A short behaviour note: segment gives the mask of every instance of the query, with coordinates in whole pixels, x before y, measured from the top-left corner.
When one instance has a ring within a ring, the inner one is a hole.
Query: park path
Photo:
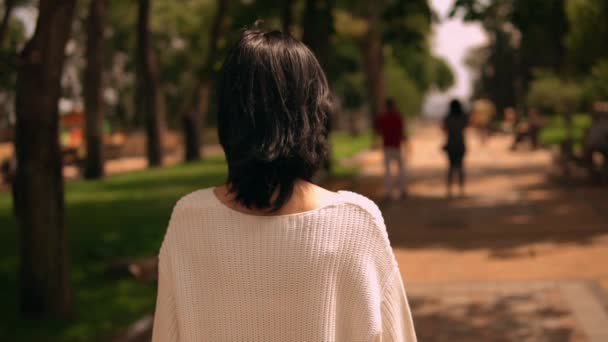
[[[410,187],[407,199],[380,204],[398,262],[409,293],[419,336],[422,341],[608,341],[608,317],[604,292],[608,289],[608,189],[585,186],[566,186],[552,178],[552,155],[546,150],[509,152],[510,136],[496,136],[483,147],[472,133],[467,136],[469,151],[466,162],[468,180],[466,195],[461,198],[446,199],[444,186],[445,158],[441,150],[442,134],[436,125],[425,124],[417,127],[407,150],[408,173]],[[382,195],[382,155],[378,149],[359,154],[354,160],[362,169],[351,188],[380,202]]]

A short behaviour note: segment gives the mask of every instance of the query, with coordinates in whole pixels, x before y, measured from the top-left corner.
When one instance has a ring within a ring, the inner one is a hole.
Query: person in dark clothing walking
[[[460,188],[460,195],[464,194],[465,176],[463,165],[464,158],[466,153],[466,146],[464,132],[469,122],[468,117],[464,112],[461,103],[455,99],[450,102],[448,113],[443,121],[443,129],[446,135],[447,141],[443,148],[447,154],[449,162],[449,167],[447,175],[447,193],[450,198],[452,194],[453,177],[457,174]]]

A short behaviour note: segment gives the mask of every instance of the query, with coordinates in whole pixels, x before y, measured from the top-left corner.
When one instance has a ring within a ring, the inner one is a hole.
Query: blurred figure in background
[[[389,98],[386,101],[385,111],[377,118],[376,126],[378,133],[383,139],[384,162],[385,170],[385,199],[392,199],[394,188],[395,178],[396,178],[398,198],[407,196],[405,170],[401,147],[402,143],[405,139],[404,133],[405,123],[400,113],[396,107],[394,100]],[[393,176],[391,170],[391,165],[393,162],[397,164],[397,174]]]
[[[594,109],[591,123],[584,133],[582,151],[582,160],[588,169],[591,176],[594,176],[596,164],[601,164],[608,165],[608,102],[599,102],[594,105]]]
[[[447,175],[447,193],[448,197],[452,197],[452,189],[453,179],[456,173],[458,176],[460,194],[464,196],[465,175],[463,166],[463,162],[466,152],[466,147],[464,135],[464,131],[468,124],[468,116],[465,114],[460,101],[455,99],[450,102],[448,113],[443,122],[443,129],[446,135],[447,141],[443,148],[447,154],[449,162],[449,167]]]
[[[521,142],[528,140],[533,150],[538,147],[538,141],[539,135],[544,124],[544,120],[541,114],[537,109],[533,107],[529,109],[527,121],[519,122],[516,127],[514,140],[510,150],[515,150]]]
[[[475,128],[477,132],[480,139],[480,143],[483,147],[486,143],[491,134],[492,128],[492,122],[495,116],[496,112],[495,105],[489,100],[485,99],[482,99],[474,101],[470,120],[471,125]]]
[[[501,131],[504,133],[510,134],[514,134],[516,128],[517,120],[517,114],[516,110],[512,107],[508,107],[504,109],[504,117],[501,126]]]
[[[529,117],[529,127],[530,133],[529,131],[530,141],[533,149],[538,148],[539,142],[539,136],[543,126],[544,126],[544,119],[539,110],[533,107],[529,109],[528,119]]]

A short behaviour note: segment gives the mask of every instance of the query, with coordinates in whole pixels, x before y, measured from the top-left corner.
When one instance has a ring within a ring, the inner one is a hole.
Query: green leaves
[[[579,72],[589,72],[593,64],[600,59],[608,58],[608,50],[606,47],[608,40],[608,27],[607,23],[608,13],[608,2],[601,0],[568,0],[566,3],[566,9],[569,25],[569,30],[565,40],[568,51]]]
[[[583,91],[582,87],[578,83],[563,80],[552,74],[544,74],[538,76],[531,84],[527,99],[529,105],[551,113],[566,113],[574,111],[580,105]]]

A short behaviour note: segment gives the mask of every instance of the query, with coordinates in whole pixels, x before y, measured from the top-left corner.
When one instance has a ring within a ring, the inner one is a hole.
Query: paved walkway
[[[441,150],[442,136],[436,127],[425,126],[417,129],[407,154],[410,194],[407,199],[381,205],[395,252],[410,296],[421,341],[577,341],[608,342],[608,318],[603,294],[608,285],[608,188],[567,187],[550,180],[551,156],[548,151],[508,151],[510,137],[496,137],[483,147],[470,135],[467,162],[468,179],[466,197],[446,200],[444,182],[445,158]],[[383,191],[381,153],[377,150],[360,154],[354,161],[363,168],[354,185],[354,190],[380,201]]]

